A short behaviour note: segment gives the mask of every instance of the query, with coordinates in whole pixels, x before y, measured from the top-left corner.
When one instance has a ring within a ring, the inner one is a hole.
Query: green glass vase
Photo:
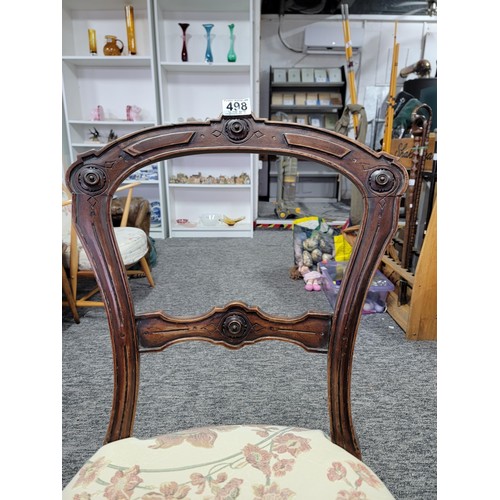
[[[227,61],[230,62],[236,62],[237,57],[235,52],[234,49],[234,24],[229,24],[228,27],[229,27],[230,35],[230,47],[229,51],[227,55]]]

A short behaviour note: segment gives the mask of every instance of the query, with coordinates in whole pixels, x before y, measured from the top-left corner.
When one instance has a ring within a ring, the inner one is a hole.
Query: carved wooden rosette
[[[139,350],[161,349],[169,344],[191,338],[207,340],[233,349],[269,338],[294,342],[309,350],[328,350],[328,372],[329,400],[332,440],[356,456],[361,457],[351,418],[350,397],[350,372],[355,339],[364,300],[379,261],[397,227],[400,198],[408,185],[407,171],[389,154],[375,152],[361,144],[340,134],[304,125],[269,121],[248,117],[224,117],[207,122],[192,122],[154,127],[127,135],[97,150],[81,154],[67,172],[67,183],[73,193],[74,218],[78,233],[95,270],[107,311],[115,363],[115,386],[113,404],[106,442],[130,436],[132,432],[137,396],[139,370]],[[121,183],[136,170],[155,162],[173,157],[214,152],[269,153],[294,156],[319,162],[347,177],[362,193],[365,209],[357,241],[341,285],[331,321],[321,313],[288,320],[267,316],[259,310],[236,302],[197,318],[175,318],[160,314],[135,316],[129,287],[112,229],[110,207],[112,195]]]
[[[172,317],[160,312],[144,314],[137,317],[137,326],[141,351],[160,350],[164,349],[170,345],[186,340],[204,340],[216,344],[220,344],[232,350],[264,340],[282,340],[294,343],[309,351],[326,353],[328,349],[328,342],[332,315],[328,313],[319,313],[310,312],[296,318],[279,318],[268,315],[256,307],[249,307],[243,303],[234,301],[221,308],[214,308],[203,316],[186,318]]]

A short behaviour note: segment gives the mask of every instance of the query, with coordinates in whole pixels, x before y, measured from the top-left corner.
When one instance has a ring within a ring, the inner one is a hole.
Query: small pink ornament
[[[92,120],[95,121],[101,121],[103,118],[103,109],[101,105],[99,105],[94,109],[92,111]]]
[[[126,117],[127,121],[140,121],[141,117],[140,114],[142,110],[141,109],[141,108],[135,105],[127,105],[126,108]]]

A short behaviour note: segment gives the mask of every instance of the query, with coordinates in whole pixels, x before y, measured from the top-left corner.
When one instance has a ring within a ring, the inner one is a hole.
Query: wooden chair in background
[[[354,140],[331,131],[292,123],[265,121],[249,115],[155,127],[127,135],[102,149],[84,154],[68,169],[66,180],[72,191],[78,234],[89,256],[105,302],[112,348],[115,386],[105,446],[96,452],[64,489],[63,499],[99,497],[117,498],[204,498],[212,492],[218,498],[351,498],[394,499],[384,484],[362,461],[351,414],[350,383],[355,340],[365,298],[384,251],[397,229],[400,200],[408,184],[408,174],[392,155],[375,152]],[[108,212],[111,197],[121,183],[136,170],[153,162],[200,153],[244,153],[289,155],[316,161],[345,175],[360,190],[365,210],[333,312],[309,311],[295,318],[274,316],[238,301],[215,307],[200,317],[174,317],[159,311],[136,313],[128,280],[122,264]],[[311,353],[327,353],[328,409],[330,420],[330,440],[321,431],[302,429],[286,425],[231,425],[189,429],[146,439],[131,438],[139,389],[140,358],[151,352],[162,351],[174,344],[190,340],[206,341],[233,350],[265,340],[279,340],[298,345]]]
[[[94,286],[80,294],[79,279],[95,279],[94,273],[86,253],[77,236],[74,225],[71,219],[72,200],[69,190],[63,185],[62,215],[63,214],[62,230],[63,286],[64,298],[62,304],[70,308],[75,322],[79,323],[78,307],[104,307],[103,301],[92,299],[99,291],[99,286]],[[133,189],[138,186],[141,182],[134,182],[121,185],[116,191],[120,192],[127,191],[126,197],[123,207],[123,213],[119,227],[114,228],[121,256],[128,276],[146,277],[151,287],[155,286],[149,265],[146,256],[149,249],[148,242],[148,237],[144,230],[136,227],[127,227],[131,202],[133,195]],[[129,269],[139,263],[139,269],[131,269]]]

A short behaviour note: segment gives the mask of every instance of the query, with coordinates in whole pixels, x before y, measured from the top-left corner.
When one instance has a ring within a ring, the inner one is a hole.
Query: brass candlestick
[[[135,55],[137,54],[135,34],[134,13],[133,6],[129,5],[125,6],[126,21],[127,35],[128,47],[128,51],[129,55]]]

